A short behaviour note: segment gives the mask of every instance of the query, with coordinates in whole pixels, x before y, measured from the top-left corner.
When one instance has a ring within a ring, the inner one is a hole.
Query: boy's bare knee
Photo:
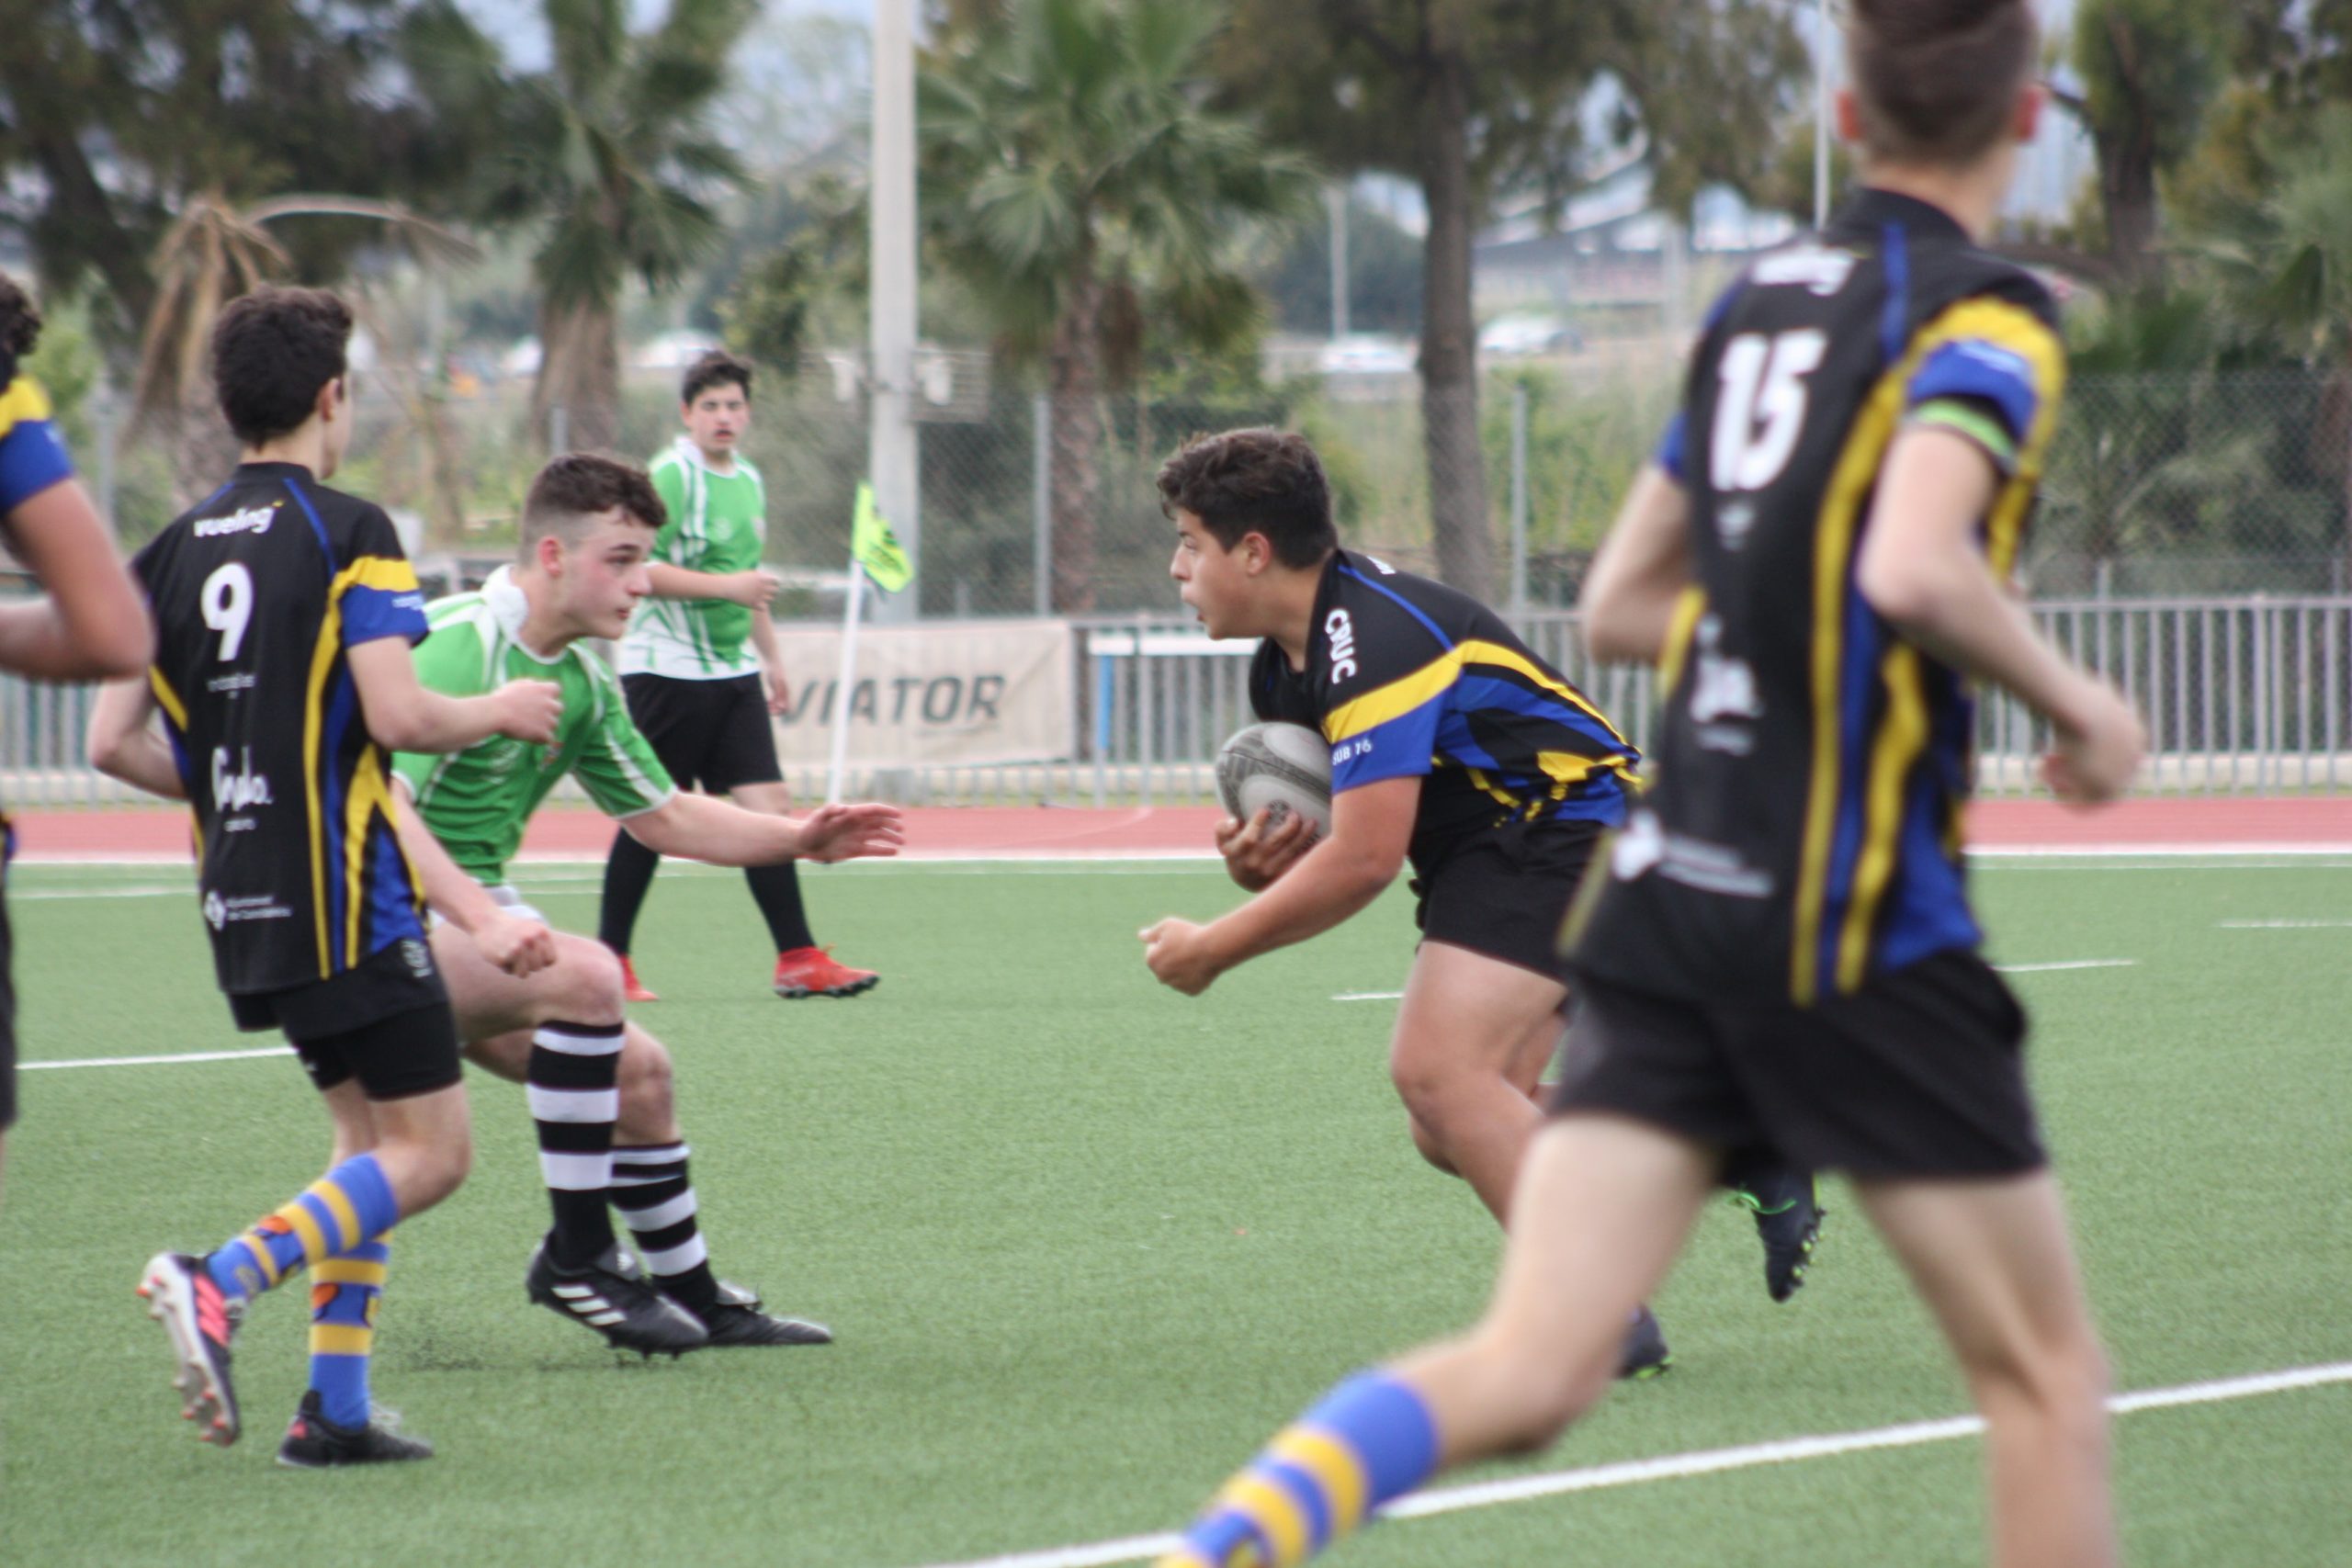
[[[1448,1175],[1459,1175],[1458,1171],[1437,1135],[1417,1117],[1408,1115],[1408,1129],[1416,1148],[1430,1166]]]
[[[618,1076],[624,1126],[640,1128],[653,1122],[666,1122],[672,1115],[673,1103],[673,1066],[665,1046],[650,1036],[632,1029],[624,1044]]]
[[[582,939],[563,942],[560,959],[563,979],[560,990],[561,1021],[601,1027],[621,1022],[625,1010],[624,981],[617,958],[600,943]]]

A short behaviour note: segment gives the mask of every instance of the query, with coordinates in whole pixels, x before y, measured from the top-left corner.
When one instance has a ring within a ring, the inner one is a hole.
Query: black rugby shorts
[[[459,1043],[446,986],[423,939],[397,940],[344,974],[313,984],[265,993],[232,994],[229,998],[233,1018],[241,1031],[280,1030],[296,1050],[316,1088],[323,1091],[356,1077],[371,1100],[397,1100],[435,1091],[460,1081]]]
[[[1458,946],[1567,983],[1570,975],[1557,947],[1564,918],[1608,826],[1589,820],[1551,819],[1531,823],[1514,822],[1467,835],[1435,856],[1410,886],[1419,897],[1415,919],[1425,939]]]
[[[2008,987],[1976,953],[1960,948],[1932,955],[1806,1010],[1784,1003],[1713,1005],[1625,989],[1589,975],[1578,976],[1555,1114],[1608,1111],[1649,1122],[1736,1155],[1774,1155],[1801,1168],[1841,1171],[1859,1178],[1989,1178],[2025,1173],[2048,1163],[2023,1072],[2024,1012]]]
[[[742,785],[782,781],[781,772],[762,677],[757,674],[710,680],[688,680],[639,672],[621,677],[631,717],[677,785],[718,795]]]

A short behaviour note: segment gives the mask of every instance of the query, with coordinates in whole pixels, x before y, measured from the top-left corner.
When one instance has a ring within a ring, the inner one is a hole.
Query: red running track
[[[2136,798],[2096,813],[2077,813],[2044,800],[1987,799],[1969,809],[1969,841],[1980,851],[2158,852],[2352,853],[2352,796]],[[1152,858],[1209,854],[1214,807],[1089,808],[992,807],[918,808],[908,811],[908,859]],[[169,863],[187,855],[189,838],[186,816],[175,809],[28,811],[14,813],[20,858],[34,863],[119,860]],[[531,859],[602,858],[615,829],[605,818],[583,808],[544,811],[532,824],[523,853]]]

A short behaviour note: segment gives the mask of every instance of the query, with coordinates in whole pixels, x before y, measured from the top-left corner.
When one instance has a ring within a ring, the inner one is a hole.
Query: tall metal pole
[[[870,245],[870,411],[869,470],[878,509],[916,570],[909,589],[886,597],[876,608],[876,622],[916,619],[922,587],[918,437],[912,418],[913,357],[917,333],[917,276],[912,0],[877,0],[875,6]]]
[[[1350,283],[1347,186],[1339,183],[1326,187],[1326,200],[1329,218],[1330,247],[1331,336],[1336,340],[1350,333]]]
[[[1828,208],[1830,150],[1830,102],[1829,72],[1836,37],[1831,28],[1827,0],[1816,0],[1815,50],[1815,179],[1814,223],[1816,230],[1826,226]]]

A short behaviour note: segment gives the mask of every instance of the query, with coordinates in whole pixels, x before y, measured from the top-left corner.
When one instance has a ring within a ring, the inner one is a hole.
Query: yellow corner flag
[[[852,546],[854,558],[876,586],[888,593],[904,589],[912,578],[912,565],[887,523],[879,514],[871,483],[861,481],[856,493]]]

